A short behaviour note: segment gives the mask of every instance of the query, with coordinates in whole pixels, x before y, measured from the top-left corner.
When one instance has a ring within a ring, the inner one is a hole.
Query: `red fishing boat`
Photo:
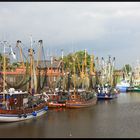
[[[73,92],[69,100],[66,101],[66,108],[80,108],[89,107],[95,105],[97,101],[97,97],[95,93],[96,92],[90,92],[84,91],[82,92]]]
[[[30,72],[28,76],[29,80],[29,86],[28,91],[16,90],[12,87],[8,88],[6,85],[8,84],[6,80],[6,58],[5,54],[6,52],[5,50],[8,44],[5,42],[2,44],[4,45],[3,66],[3,72],[0,72],[3,83],[3,88],[1,92],[0,93],[0,122],[12,122],[21,121],[34,118],[42,115],[46,113],[48,109],[47,104],[44,97],[43,97],[42,93],[37,92],[36,84],[35,82],[37,81],[36,78],[35,66],[33,64],[33,53],[34,51],[31,44],[31,48],[29,49],[30,63]],[[11,52],[12,55],[15,55],[13,54],[15,53]],[[7,47],[11,47],[10,45]],[[31,43],[32,45],[32,42]],[[37,94],[38,93],[40,94]]]

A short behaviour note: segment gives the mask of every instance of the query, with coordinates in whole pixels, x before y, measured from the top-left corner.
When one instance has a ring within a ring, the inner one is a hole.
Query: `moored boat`
[[[117,98],[117,97],[120,92],[121,91],[117,88],[116,87],[116,78],[114,73],[115,65],[115,56],[111,61],[111,59],[110,55],[108,61],[105,61],[103,57],[102,56],[101,62],[103,62],[99,64],[98,60],[97,62],[99,70],[97,70],[96,75],[97,83],[96,87],[97,97],[99,99],[112,99]]]
[[[67,98],[63,99],[65,98],[62,98],[62,96],[58,94],[47,94],[48,98],[47,102],[47,106],[50,108],[56,108],[65,107],[65,105]]]
[[[97,97],[95,93],[93,92],[86,92],[86,91],[82,93],[79,93],[79,95],[74,95],[76,94],[71,95],[71,98],[70,99],[66,101],[66,108],[82,108],[89,107],[95,105],[97,101]]]
[[[97,98],[100,99],[112,99],[117,98],[118,95],[120,91],[114,87],[114,89],[112,86],[112,88],[108,86],[104,86],[106,87],[101,87],[99,88],[98,86],[97,93]]]
[[[54,92],[48,91],[50,92],[44,92],[44,94],[47,98],[47,100],[46,100],[48,108],[56,108],[65,107],[66,102],[68,99],[68,93],[65,91],[60,91]]]
[[[67,105],[64,103],[60,103],[56,101],[51,101],[47,103],[47,106],[50,108],[58,108],[65,107]]]
[[[117,88],[121,91],[119,92],[126,92],[129,87],[130,87],[130,83],[125,80],[123,80],[119,83],[117,83],[116,88]]]
[[[112,99],[117,98],[117,94],[109,94],[101,93],[97,95],[97,98],[100,99]]]
[[[129,92],[140,92],[140,87],[129,87],[129,89],[128,87],[126,91]]]
[[[0,122],[10,122],[21,121],[38,117],[46,113],[48,109],[47,105],[44,99],[42,99],[39,97],[35,99],[36,98],[32,98],[32,96],[29,96],[29,93],[25,91],[17,91],[12,88],[11,87],[7,93],[6,90],[4,94],[5,96],[5,102],[3,99],[3,92],[1,92],[0,97],[1,97],[0,111]],[[33,103],[32,101],[33,99]]]
[[[8,84],[6,80],[6,59],[5,52],[6,46],[5,42],[3,43],[4,47],[3,64],[3,72],[1,72],[1,76],[3,83],[2,85],[3,87],[2,91],[0,93],[0,122],[10,122],[23,121],[28,119],[32,119],[40,116],[46,113],[48,109],[48,107],[46,101],[41,92],[37,94],[36,81],[37,80],[36,77],[35,67],[33,64],[33,54],[34,50],[33,50],[31,45],[31,48],[27,51],[29,51],[30,61],[30,71],[29,75],[30,79],[28,82],[29,82],[29,86],[28,91],[16,90],[13,88],[12,87],[8,88],[7,86]],[[14,55],[14,54],[12,51],[11,53]]]

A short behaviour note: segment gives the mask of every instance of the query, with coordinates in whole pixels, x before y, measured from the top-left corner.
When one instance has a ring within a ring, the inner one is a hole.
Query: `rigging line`
[[[6,80],[4,81],[8,84],[7,85],[16,89],[19,88],[29,82],[27,81],[30,81],[30,76],[29,79],[26,79],[28,80],[21,82],[24,84],[20,85],[15,85],[11,84]],[[1,78],[4,80],[3,76],[1,74]],[[23,83],[23,82],[24,82],[25,83]]]
[[[22,84],[26,79],[28,73],[27,72],[28,66],[28,62],[26,66],[26,72],[24,76],[23,74],[23,79],[21,80],[20,81],[18,85],[16,86],[12,85],[15,87],[19,87],[23,85]],[[10,85],[12,84],[8,83],[9,82],[5,80],[6,83]],[[2,76],[2,78],[3,78],[3,77]]]
[[[42,44],[41,42],[41,52],[42,50],[44,60],[41,61],[44,62],[44,65],[43,65],[45,69],[44,68],[45,74],[45,75],[44,79],[42,83],[42,87],[40,83],[41,82],[41,78],[40,71],[41,68],[38,67],[37,69],[39,70],[38,83],[39,83],[38,86],[38,90],[41,89],[43,89],[46,82],[46,72],[47,74],[46,70],[47,66],[45,60],[45,53],[44,48]]]
[[[17,82],[15,87],[14,85],[12,86],[16,88],[17,87],[22,87],[24,83],[26,80],[28,73],[28,61],[26,64],[26,71],[24,76],[23,74],[23,77],[20,81],[18,85],[17,86]],[[6,83],[10,85],[10,82],[9,84],[7,80]]]

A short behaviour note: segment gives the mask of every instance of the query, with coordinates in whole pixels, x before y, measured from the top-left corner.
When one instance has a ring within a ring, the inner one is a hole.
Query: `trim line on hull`
[[[23,114],[22,113],[20,118],[18,115],[9,114],[11,115],[5,114],[0,114],[0,122],[13,122],[26,120],[38,117],[46,113],[47,111],[43,109],[36,111],[37,112],[37,116],[34,116],[30,113],[26,114],[28,116],[26,117],[22,116],[25,115]]]

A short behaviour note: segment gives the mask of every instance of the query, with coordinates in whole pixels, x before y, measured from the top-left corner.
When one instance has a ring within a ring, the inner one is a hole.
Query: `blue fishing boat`
[[[117,98],[117,94],[111,94],[101,93],[97,95],[97,98],[100,99],[112,99]]]
[[[97,58],[97,66],[98,68],[96,72],[97,85],[96,87],[97,99],[112,99],[116,98],[119,92],[119,90],[114,86],[116,85],[114,73],[115,62],[115,58],[112,59],[112,61],[110,55],[108,61],[105,61],[103,57],[102,57],[101,61],[99,61]],[[100,63],[98,62],[102,62]]]
[[[118,89],[109,87],[110,86],[106,86],[104,87],[98,87],[97,94],[97,98],[100,99],[112,99],[117,98],[118,94],[119,94],[119,90]]]

